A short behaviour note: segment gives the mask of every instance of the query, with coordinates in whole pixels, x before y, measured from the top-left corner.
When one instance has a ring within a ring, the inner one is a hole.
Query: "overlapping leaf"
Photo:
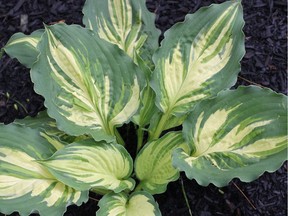
[[[56,150],[52,145],[39,135],[39,131],[35,129],[25,128],[13,125],[0,125],[1,128],[0,133],[0,212],[7,214],[17,211],[22,215],[29,215],[30,213],[35,211],[44,216],[49,216],[53,215],[58,216],[62,216],[66,210],[66,206],[72,203],[79,205],[88,200],[88,192],[86,191],[81,192],[71,188],[58,181],[45,167],[36,162],[39,160],[45,159],[51,156]]]
[[[26,35],[22,33],[17,33],[12,36],[7,43],[3,48],[3,49],[10,57],[15,58],[22,64],[29,68],[31,68],[34,62],[36,62],[39,53],[37,49],[38,42],[39,42],[44,30],[36,30],[38,31],[34,31],[31,35]]]
[[[41,164],[45,165],[53,175],[66,184],[79,190],[88,190],[92,188],[98,189],[111,190],[115,191],[116,193],[126,189],[131,190],[134,188],[135,181],[130,178],[133,168],[133,162],[129,154],[125,149],[125,148],[117,144],[108,144],[103,141],[101,142],[96,142],[92,140],[81,141],[68,145],[64,148],[58,151],[49,159],[41,162]]]
[[[151,72],[154,68],[154,64],[152,61],[152,55],[158,47],[158,40],[160,32],[155,26],[155,15],[149,12],[146,7],[145,1],[139,0],[110,0],[104,1],[96,0],[86,0],[83,10],[84,15],[83,22],[87,28],[89,28],[97,33],[99,37],[111,43],[115,44],[129,55],[150,80]],[[155,94],[149,86],[146,86],[142,93],[141,102],[141,106],[136,116],[134,116],[133,121],[141,127],[139,128],[145,127],[148,123],[156,109],[154,102]]]
[[[178,132],[172,132],[167,134],[161,138],[155,141],[148,143],[138,154],[135,163],[135,172],[137,177],[140,181],[140,187],[152,194],[156,194],[163,193],[166,189],[167,185],[169,182],[177,180],[179,176],[179,171],[172,166],[172,153],[176,148],[180,148],[187,152],[188,152],[188,147],[182,137],[182,133]]]
[[[84,15],[83,22],[87,28],[89,28],[94,31],[103,39],[119,46],[123,50],[137,63],[137,55],[142,57],[141,58],[152,67],[151,57],[158,46],[158,38],[160,34],[154,24],[154,19],[155,15],[149,12],[146,7],[145,1],[137,0],[109,0],[105,1],[97,0],[86,0],[83,10]]]
[[[215,95],[222,90],[230,87],[236,82],[237,74],[240,70],[240,61],[244,54],[244,35],[241,28],[244,26],[242,7],[239,1],[229,1],[219,5],[213,5],[209,7],[201,9],[192,15],[187,15],[185,21],[174,26],[166,32],[160,48],[153,57],[156,67],[151,84],[156,94],[156,104],[160,110],[164,113],[166,120],[171,115],[180,116],[190,111],[197,102]],[[165,119],[163,119],[160,126],[161,128],[165,123]]]
[[[131,117],[138,109],[140,103],[141,79],[138,79],[141,73],[129,57],[116,46],[108,43],[95,36],[93,32],[76,25],[68,26],[64,24],[57,24],[57,25],[46,27],[46,30],[39,45],[39,49],[41,53],[39,60],[33,67],[31,72],[36,91],[45,97],[45,104],[48,108],[48,114],[55,119],[59,128],[69,134],[78,136],[86,133],[91,134],[95,140],[107,139],[113,140],[106,135],[113,135],[115,127],[129,121]]]
[[[267,89],[261,89],[257,87],[242,87],[236,90],[224,92],[212,100],[201,102],[185,122],[183,132],[187,143],[191,145],[192,151],[189,155],[181,150],[176,150],[173,156],[173,162],[175,166],[184,171],[189,178],[194,178],[200,184],[205,186],[211,183],[221,187],[229,183],[230,180],[237,177],[246,182],[252,181],[257,178],[265,171],[274,171],[278,169],[287,158],[287,98],[283,95],[277,94]]]
[[[161,216],[161,213],[157,204],[152,196],[148,193],[144,191],[139,192],[134,192],[129,196],[124,193],[120,193],[116,194],[114,193],[110,193],[106,195],[99,201],[99,205],[100,209],[96,213],[97,216],[137,216]]]
[[[31,128],[36,129],[39,131],[39,135],[43,137],[44,138],[58,150],[62,148],[66,145],[72,143],[72,142],[87,139],[91,138],[90,137],[86,135],[82,135],[77,137],[68,135],[62,131],[61,131],[57,128],[56,121],[48,116],[46,111],[42,111],[35,117],[29,117],[29,116],[24,119],[19,120],[15,120],[14,123],[22,126]]]

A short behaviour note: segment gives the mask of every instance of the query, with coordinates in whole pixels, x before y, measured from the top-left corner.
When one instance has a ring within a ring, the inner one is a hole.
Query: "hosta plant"
[[[253,181],[266,171],[272,172],[279,168],[287,157],[286,135],[287,131],[287,101],[285,96],[268,89],[251,86],[229,90],[235,83],[240,67],[240,61],[244,54],[243,14],[241,1],[235,0],[203,8],[191,15],[187,15],[184,22],[178,23],[165,33],[163,41],[158,47],[159,32],[154,25],[154,16],[146,9],[144,0],[87,0],[83,9],[85,28],[78,25],[54,24],[27,35],[16,33],[1,50],[30,68],[35,91],[44,97],[47,111],[41,112],[37,117],[18,120],[9,125],[1,125],[0,136],[0,212],[7,214],[17,211],[23,216],[37,211],[40,215],[53,216],[63,215],[67,206],[73,204],[80,205],[88,200],[89,190],[102,195],[96,215],[101,216],[111,215],[144,216],[162,215],[152,195],[165,192],[168,183],[178,179],[180,170],[190,179],[194,179],[201,185],[206,186],[210,183],[220,187],[225,186],[235,177],[245,182]],[[123,131],[129,127],[136,126],[123,140]],[[126,145],[127,141],[136,146]]]

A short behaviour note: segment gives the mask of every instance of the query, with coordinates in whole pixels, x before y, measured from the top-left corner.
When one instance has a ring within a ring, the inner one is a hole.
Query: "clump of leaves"
[[[179,171],[184,171],[188,179],[194,179],[201,185],[212,183],[220,187],[227,185],[232,178],[238,178],[246,182],[253,181],[265,171],[275,171],[287,159],[287,98],[268,89],[251,86],[229,90],[235,83],[240,67],[240,61],[244,54],[243,14],[240,0],[228,2],[203,8],[191,15],[187,15],[185,21],[177,24],[167,31],[160,47],[158,47],[159,32],[154,25],[154,16],[147,11],[144,0],[87,0],[83,10],[86,29],[77,25],[55,24],[34,32],[29,36],[19,33],[12,36],[2,51],[17,59],[31,70],[31,77],[35,85],[35,91],[44,97],[47,110],[36,117],[17,121],[9,125],[0,125],[0,212],[7,214],[17,211],[22,215],[28,215],[32,212],[37,212],[43,215],[63,215],[67,205],[73,204],[80,205],[88,200],[88,190],[103,194],[96,214],[100,216],[109,215],[162,215],[152,195],[165,192],[168,183],[179,179]],[[119,126],[132,121],[137,129],[137,156],[133,160],[125,147],[125,142],[118,131]],[[171,129],[183,124],[183,131],[175,131]]]

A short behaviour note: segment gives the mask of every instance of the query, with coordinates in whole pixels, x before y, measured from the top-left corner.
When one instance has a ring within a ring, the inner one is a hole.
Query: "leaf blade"
[[[265,171],[274,171],[280,167],[283,162],[287,159],[287,148],[286,144],[287,136],[286,132],[287,128],[287,108],[286,97],[275,93],[267,89],[262,89],[255,87],[241,87],[236,90],[224,92],[212,100],[203,102],[194,110],[194,121],[190,116],[184,124],[183,131],[185,139],[191,146],[192,151],[188,154],[177,150],[173,156],[173,164],[185,172],[189,178],[195,178],[198,183],[202,185],[207,185],[211,183],[221,187],[229,183],[232,178],[237,177],[246,182],[252,181],[260,176]],[[205,173],[200,171],[205,169]]]
[[[96,32],[99,36],[101,38],[117,45],[123,50],[137,63],[137,56],[139,56],[152,68],[152,62],[151,57],[153,53],[158,46],[158,38],[160,34],[154,24],[155,15],[149,12],[146,7],[145,2],[137,0],[136,1],[126,0],[122,1],[116,0],[117,1],[110,0],[102,2],[99,2],[91,0],[87,0],[83,8],[83,15],[84,13],[83,22],[86,27]]]
[[[153,216],[161,216],[161,213],[157,204],[152,196],[148,193],[144,191],[140,191],[142,192],[135,192],[128,196],[124,193],[114,194],[116,193],[111,193],[107,194],[99,201],[99,205],[100,209],[97,211],[96,215],[99,216],[104,216],[120,215],[133,216],[137,215],[142,216],[150,215]]]
[[[130,176],[133,168],[132,160],[129,154],[125,149],[125,148],[117,144],[108,144],[105,142],[96,142],[93,140],[86,140],[73,143],[58,151],[50,158],[39,162],[42,164],[58,179],[73,188],[80,190],[101,189],[119,192],[126,189],[131,190],[134,188],[135,182]]]
[[[52,215],[62,215],[66,210],[66,206],[72,203],[79,205],[88,200],[88,191],[79,192],[73,189],[56,180],[46,168],[35,161],[43,158],[44,159],[52,155],[56,150],[53,146],[39,135],[39,131],[34,129],[19,127],[21,126],[11,125],[1,126],[0,135],[0,147],[1,151],[0,156],[0,210],[3,213],[9,214],[16,210],[23,215],[29,215],[32,211],[36,211],[45,216]]]
[[[180,116],[190,111],[197,102],[207,98],[215,96],[219,91],[229,88],[236,82],[237,74],[240,70],[240,61],[244,54],[244,36],[241,30],[244,24],[242,8],[239,2],[226,2],[219,5],[214,5],[210,7],[201,9],[193,15],[187,15],[185,21],[174,26],[167,32],[159,50],[152,56],[156,66],[151,83],[151,86],[154,90],[156,94],[156,106],[164,113],[170,113],[173,115]],[[226,77],[225,82],[220,77]]]
[[[91,134],[95,140],[99,140],[106,139],[112,141],[115,127],[127,122],[138,109],[140,102],[140,92],[142,88],[141,73],[135,73],[138,69],[130,59],[120,50],[115,46],[107,43],[96,37],[93,32],[76,25],[68,26],[64,24],[59,24],[47,27],[39,46],[41,53],[39,60],[32,68],[32,79],[35,84],[35,90],[45,97],[45,106],[48,107],[48,115],[57,120],[57,126],[62,130],[69,134],[77,136],[84,134]]]
[[[152,194],[157,194],[165,192],[167,187],[168,183],[177,180],[179,177],[179,171],[172,166],[172,153],[175,149],[180,148],[188,152],[188,147],[182,137],[182,133],[178,132],[172,132],[165,135],[158,140],[147,143],[141,151],[137,155],[135,162],[135,172],[137,177],[140,181],[141,188],[142,188]]]
[[[71,136],[61,131],[57,128],[56,121],[48,116],[46,109],[45,111],[38,112],[37,116],[33,117],[29,117],[29,116],[23,119],[18,119],[13,122],[13,123],[17,125],[21,125],[23,127],[28,127],[33,129],[37,129],[39,131],[39,135],[47,140],[50,144],[54,146],[54,148],[58,150],[62,148],[66,145],[78,140],[82,140],[91,138],[90,136],[84,135],[76,137],[75,136]]]
[[[43,29],[35,31],[30,35],[26,35],[22,33],[17,33],[12,36],[11,37],[7,43],[3,48],[6,53],[12,58],[16,58],[20,63],[24,65],[28,68],[32,67],[33,63],[37,61],[37,56],[39,55],[39,51],[37,50],[37,46],[44,31]]]

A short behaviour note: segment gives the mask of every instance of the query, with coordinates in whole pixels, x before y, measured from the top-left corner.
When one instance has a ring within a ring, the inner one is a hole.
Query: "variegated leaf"
[[[268,89],[261,89],[257,87],[241,87],[236,90],[223,92],[214,99],[201,102],[195,109],[184,123],[183,130],[185,140],[191,145],[192,150],[189,154],[177,149],[173,156],[173,162],[176,167],[185,172],[188,178],[194,178],[200,184],[205,186],[212,183],[220,187],[225,186],[231,180],[236,177],[246,182],[252,181],[257,178],[265,171],[274,171],[280,167],[287,158],[287,98],[283,95],[275,93]]]
[[[222,90],[233,86],[236,81],[237,74],[240,70],[240,61],[244,54],[244,35],[241,28],[244,26],[242,7],[240,1],[229,1],[221,4],[203,8],[191,15],[187,15],[185,21],[174,26],[166,32],[160,48],[153,57],[156,66],[151,83],[151,85],[156,94],[156,104],[163,113],[164,116],[159,126],[163,127],[167,119],[170,115],[180,116],[189,112],[197,102],[214,96]],[[151,138],[157,138],[160,134],[156,134]]]
[[[33,67],[31,72],[36,91],[45,97],[45,106],[48,107],[48,114],[57,121],[57,126],[62,130],[69,134],[74,135],[91,134],[95,140],[99,140],[106,139],[111,141],[114,134],[115,127],[129,121],[131,117],[138,109],[140,103],[141,79],[138,78],[141,74],[136,66],[129,57],[116,46],[108,43],[95,36],[93,32],[76,25],[68,26],[64,24],[59,24],[47,27],[39,45],[39,49],[41,53],[37,62]]]
[[[51,156],[56,150],[52,145],[39,135],[39,130],[13,125],[0,125],[1,128],[0,133],[0,212],[7,214],[11,214],[13,211],[17,211],[22,215],[28,215],[32,212],[38,212],[44,216],[49,216],[53,215],[58,216],[62,216],[66,210],[66,206],[72,203],[79,205],[88,200],[88,191],[81,192],[71,188],[58,181],[45,167],[36,162],[38,160],[45,159]]]
[[[145,1],[139,0],[108,0],[104,1],[98,0],[86,0],[83,10],[84,15],[83,22],[85,26],[96,32],[99,36],[101,38],[117,45],[129,55],[137,64],[137,55],[141,56],[144,61],[152,66],[151,56],[158,47],[158,38],[161,32],[154,26],[155,15],[149,12],[146,7]]]
[[[182,137],[182,133],[178,132],[172,132],[167,134],[159,139],[146,144],[144,148],[138,153],[135,163],[135,172],[137,177],[140,181],[139,187],[140,187],[152,194],[157,194],[165,192],[168,183],[177,180],[179,177],[179,171],[172,166],[172,153],[176,148],[180,148],[187,152],[188,152],[188,146],[185,142]]]
[[[91,138],[90,137],[86,135],[82,135],[77,137],[73,136],[71,136],[58,129],[56,125],[56,121],[48,116],[46,111],[43,111],[38,113],[39,114],[35,117],[27,117],[24,119],[19,120],[19,119],[14,121],[13,123],[19,125],[26,127],[29,127],[38,130],[40,135],[44,138],[58,150],[62,148],[66,145],[72,143],[72,142],[87,139]]]
[[[107,194],[99,201],[99,205],[100,209],[97,211],[96,216],[135,216],[161,216],[161,213],[159,209],[158,205],[155,201],[152,195],[144,191],[134,192],[129,196],[124,193],[117,193],[119,194],[111,193]]]
[[[14,34],[3,48],[3,49],[10,57],[15,58],[22,64],[29,68],[31,68],[33,64],[37,61],[37,56],[39,55],[39,51],[37,50],[37,46],[44,31],[45,30],[37,30],[30,35],[26,35],[22,33],[18,33]]]
[[[151,73],[151,69],[154,69],[154,64],[152,61],[152,55],[158,47],[158,39],[161,32],[154,26],[155,15],[149,12],[146,7],[145,1],[137,0],[113,0],[101,1],[87,0],[84,6],[83,11],[84,15],[83,22],[86,26],[98,34],[100,38],[115,44],[127,53],[141,69],[150,80]],[[153,103],[155,96],[155,94],[149,86],[146,86],[142,93],[141,102],[141,106],[138,113],[132,120],[142,128],[148,124],[151,117],[155,111],[157,109]]]
[[[131,190],[134,188],[135,181],[130,178],[133,168],[133,161],[129,154],[125,149],[125,148],[117,144],[108,144],[104,141],[100,142],[96,142],[92,140],[81,141],[73,143],[58,151],[50,158],[40,162],[42,164],[47,167],[50,172],[58,179],[68,185],[79,190],[88,190],[92,188],[108,190],[112,190],[117,193],[126,189]]]

